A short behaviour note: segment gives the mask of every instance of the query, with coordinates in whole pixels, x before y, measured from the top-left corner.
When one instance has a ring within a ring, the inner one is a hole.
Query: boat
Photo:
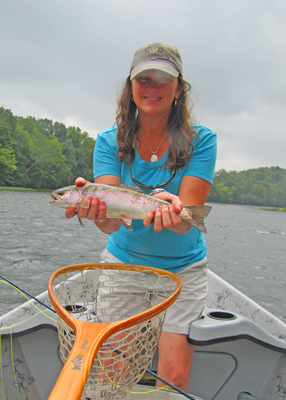
[[[188,339],[190,343],[196,345],[187,395],[194,399],[209,400],[277,400],[286,399],[286,324],[232,286],[210,270],[208,280],[209,290],[206,308],[201,318],[191,324]],[[47,400],[52,389],[63,366],[58,354],[59,342],[57,332],[56,314],[45,306],[51,307],[47,291],[37,296],[37,301],[32,299],[0,317],[0,393],[3,400]],[[126,400],[145,399],[149,396],[154,400],[177,400],[183,396],[173,390],[164,389],[150,393],[153,388],[151,381],[147,385],[137,384],[132,393],[125,396]],[[151,363],[148,371],[157,373],[157,353]]]

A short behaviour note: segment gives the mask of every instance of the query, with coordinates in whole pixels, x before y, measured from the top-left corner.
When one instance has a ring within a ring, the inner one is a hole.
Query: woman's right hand
[[[69,206],[64,215],[68,218],[72,218],[76,215],[81,219],[85,218],[89,220],[93,220],[96,226],[103,232],[109,234],[119,229],[121,225],[121,221],[118,219],[110,219],[106,218],[106,205],[105,201],[101,200],[96,196],[86,196],[81,203],[79,209],[75,206]],[[85,179],[79,176],[74,183],[78,186],[82,186],[90,182]]]
[[[78,211],[77,213],[77,208],[76,206],[72,206],[68,207],[64,215],[68,218],[72,218],[77,214],[79,218],[86,218],[89,211],[91,199],[91,196],[86,196],[88,197],[85,197],[81,204],[85,207],[80,207],[79,206]],[[76,186],[83,186],[87,183],[91,183],[85,179],[81,177],[77,177],[75,181]]]
[[[98,197],[94,196],[95,197],[86,196],[81,203],[77,211],[76,206],[69,206],[64,215],[68,218],[73,218],[76,214],[80,219],[97,220],[100,222],[104,221],[106,218],[106,205],[104,201],[100,201]],[[76,186],[84,186],[85,184],[90,182],[85,179],[79,176],[75,181]]]

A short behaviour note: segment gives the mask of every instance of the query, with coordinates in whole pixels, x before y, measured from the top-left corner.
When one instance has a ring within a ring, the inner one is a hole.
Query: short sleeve
[[[195,138],[194,143],[194,149],[189,163],[187,167],[185,168],[184,175],[196,176],[205,180],[212,184],[213,182],[217,152],[217,134],[209,129],[201,125],[196,125],[197,132],[199,137]]]
[[[93,157],[93,161],[94,179],[100,176],[105,175],[112,175],[121,176],[121,164],[117,156],[116,132],[116,128],[112,127],[98,134],[96,140]]]

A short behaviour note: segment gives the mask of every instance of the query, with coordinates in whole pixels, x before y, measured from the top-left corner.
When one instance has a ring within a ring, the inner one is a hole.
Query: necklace
[[[145,138],[142,132],[141,133],[143,139],[146,144],[151,152],[152,152],[151,161],[151,162],[155,162],[159,160],[158,159],[157,153],[162,144],[165,139],[167,135],[168,131],[166,131],[166,133],[163,138],[161,142],[156,150],[157,151],[153,151],[150,147]]]

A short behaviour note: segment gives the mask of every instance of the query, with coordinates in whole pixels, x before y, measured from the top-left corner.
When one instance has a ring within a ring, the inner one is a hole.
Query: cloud
[[[193,85],[194,111],[198,120],[218,133],[218,168],[242,170],[253,167],[277,165],[285,168],[285,122],[286,56],[286,27],[284,21],[286,13],[286,3],[276,0],[270,2],[266,0],[207,0],[200,2],[193,0],[146,0],[140,3],[129,0],[82,1],[68,0],[55,1],[21,0],[10,0],[1,6],[0,29],[2,40],[0,56],[0,106],[11,109],[15,115],[33,115],[39,118],[50,118],[56,121],[77,125],[94,136],[100,131],[114,123],[115,117],[117,90],[128,74],[134,51],[142,44],[159,40],[175,44],[179,49],[184,63],[184,76]]]

